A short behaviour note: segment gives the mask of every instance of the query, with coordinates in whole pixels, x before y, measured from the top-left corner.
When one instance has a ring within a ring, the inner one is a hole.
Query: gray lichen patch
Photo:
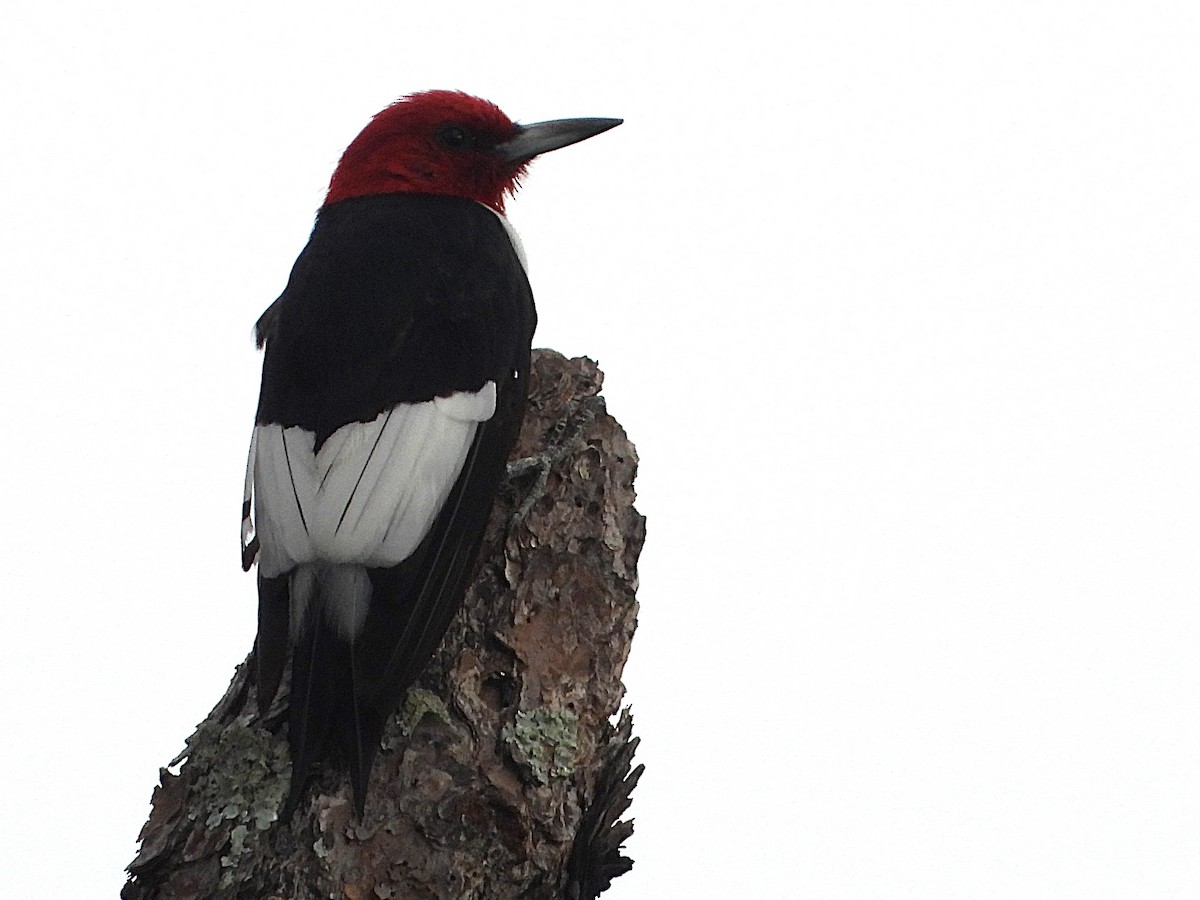
[[[452,723],[450,713],[444,701],[431,691],[421,688],[414,688],[409,691],[401,708],[389,720],[382,742],[383,750],[393,750],[403,745],[411,736],[426,715],[431,715],[448,725]]]
[[[529,712],[519,711],[514,721],[504,726],[501,736],[515,760],[527,767],[541,784],[547,784],[552,776],[559,777],[570,775],[574,768],[578,748],[579,716],[572,711],[541,708]]]
[[[254,847],[257,837],[276,821],[286,792],[290,767],[286,744],[266,731],[249,724],[250,716],[240,716],[227,727],[211,721],[202,724],[188,741],[186,773],[190,783],[189,819],[198,820],[203,809],[209,811],[202,824],[207,830],[230,829],[227,851],[221,858],[223,885],[228,886],[241,858]]]

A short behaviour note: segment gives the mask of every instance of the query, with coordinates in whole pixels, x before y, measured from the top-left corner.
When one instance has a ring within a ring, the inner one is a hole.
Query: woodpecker
[[[503,213],[533,157],[603,133],[623,120],[585,117],[518,126],[493,104],[460,92],[438,90],[407,95],[378,113],[344,151],[307,244],[295,262],[284,291],[256,323],[256,340],[264,355],[260,396],[249,454],[242,517],[242,563],[246,571],[256,562],[259,605],[254,669],[258,707],[265,716],[291,663],[288,735],[293,767],[285,817],[296,808],[313,773],[325,762],[340,760],[350,775],[357,812],[362,817],[370,770],[387,719],[431,657],[461,603],[525,408],[535,310],[520,242]]]

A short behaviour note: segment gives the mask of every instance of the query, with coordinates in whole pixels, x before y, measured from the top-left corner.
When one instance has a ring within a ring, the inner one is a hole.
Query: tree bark
[[[237,668],[230,687],[169,769],[164,767],[122,897],[129,900],[200,898],[440,898],[594,898],[633,864],[619,850],[632,831],[632,821],[619,821],[643,767],[630,768],[636,742],[628,709],[613,723],[624,693],[621,676],[636,624],[636,564],[644,536],[644,520],[633,507],[637,453],[599,395],[603,375],[592,361],[540,350],[534,352],[528,415],[480,555],[478,574],[437,654],[390,722],[372,775],[363,822],[356,821],[344,773],[327,770],[290,821],[277,820],[291,770],[286,745],[286,689],[263,718],[257,714],[249,659]]]

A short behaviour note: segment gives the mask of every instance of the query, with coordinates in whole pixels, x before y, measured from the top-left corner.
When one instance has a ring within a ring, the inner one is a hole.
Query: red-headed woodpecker
[[[258,562],[259,620],[254,655],[258,705],[265,715],[291,659],[289,738],[293,767],[287,813],[295,808],[315,768],[337,756],[349,770],[360,816],[372,763],[387,718],[431,657],[462,600],[505,467],[524,415],[535,312],[519,242],[504,216],[504,203],[535,156],[588,138],[620,124],[618,119],[570,119],[518,126],[491,103],[458,92],[433,91],[407,96],[376,115],[345,151],[285,290],[257,322],[257,341],[265,350],[261,390],[247,473],[242,532],[244,568]]]

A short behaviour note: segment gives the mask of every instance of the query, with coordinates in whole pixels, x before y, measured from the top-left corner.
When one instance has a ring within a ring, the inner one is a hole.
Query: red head
[[[398,192],[449,195],[473,199],[503,213],[506,195],[513,193],[532,156],[590,137],[618,124],[620,120],[602,119],[565,120],[522,127],[514,123],[494,104],[461,92],[438,90],[408,95],[377,114],[347,148],[334,172],[326,199],[327,204],[351,197]]]

